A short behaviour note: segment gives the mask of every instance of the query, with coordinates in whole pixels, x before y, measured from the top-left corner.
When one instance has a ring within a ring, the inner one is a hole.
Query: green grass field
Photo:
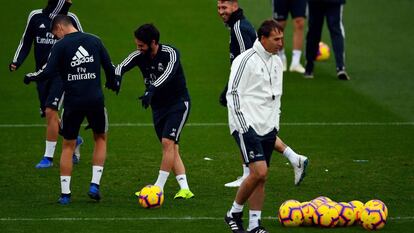
[[[9,73],[7,67],[14,54],[30,11],[44,6],[46,1],[2,1],[0,16],[2,32],[0,46],[0,232],[230,232],[222,218],[234,199],[236,189],[224,188],[224,183],[231,181],[241,173],[239,153],[227,126],[227,111],[218,105],[218,96],[229,76],[228,34],[216,12],[216,1],[165,0],[139,1],[75,1],[71,11],[78,15],[86,31],[100,36],[116,65],[134,49],[133,32],[141,23],[154,22],[161,30],[161,42],[174,45],[180,50],[192,102],[192,112],[181,137],[181,154],[185,163],[190,186],[197,198],[184,201],[172,200],[178,186],[172,174],[165,188],[165,202],[161,209],[147,210],[140,208],[133,194],[137,189],[154,182],[158,173],[162,150],[152,127],[150,111],[142,109],[136,98],[143,93],[142,77],[137,68],[125,76],[120,96],[105,91],[110,120],[108,156],[101,184],[103,199],[99,204],[90,202],[87,194],[91,173],[92,136],[90,131],[80,131],[86,141],[82,149],[81,163],[74,167],[72,182],[72,205],[60,206],[56,203],[60,190],[58,161],[61,143],[56,151],[54,169],[38,170],[34,168],[44,150],[44,120],[38,117],[38,103],[35,85],[25,86],[22,81],[24,73],[33,72],[34,64],[32,53],[17,72]],[[346,36],[347,68],[352,80],[345,83],[336,79],[334,58],[316,65],[315,80],[305,80],[299,74],[285,73],[280,137],[294,149],[310,158],[307,177],[299,188],[293,185],[293,171],[281,155],[274,153],[267,186],[265,206],[262,214],[264,225],[271,232],[365,232],[362,227],[326,229],[312,228],[284,228],[276,220],[277,210],[281,203],[289,198],[304,201],[323,195],[338,201],[381,199],[388,205],[389,219],[382,232],[410,232],[414,226],[414,163],[412,158],[414,151],[414,82],[412,68],[414,30],[410,21],[414,5],[412,0],[348,0],[344,13]],[[254,25],[271,16],[270,0],[242,0],[241,5]],[[291,50],[291,27],[285,32],[287,52]],[[329,34],[325,25],[323,40],[330,44]],[[361,163],[354,160],[368,160]],[[206,162],[205,157],[213,159]]]

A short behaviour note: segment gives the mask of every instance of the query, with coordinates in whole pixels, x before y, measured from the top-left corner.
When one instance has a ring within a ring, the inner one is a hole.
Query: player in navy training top
[[[176,49],[168,45],[159,44],[160,33],[155,26],[151,24],[144,24],[135,31],[135,42],[137,46],[137,51],[132,52],[116,69],[116,75],[122,75],[137,65],[141,70],[146,88],[144,95],[140,97],[143,107],[146,108],[151,105],[155,130],[163,148],[163,157],[158,178],[155,184],[163,189],[166,181],[171,170],[176,174],[176,178],[181,188],[174,198],[180,198],[187,199],[191,198],[195,195],[190,191],[185,173],[185,168],[180,156],[179,151],[178,143],[181,131],[188,117],[190,106],[190,100],[183,71],[180,60],[180,54]]]
[[[44,69],[42,69],[35,73],[27,74],[24,80],[27,85],[32,81],[51,78],[55,78],[55,73],[58,73],[63,82],[63,90],[65,91],[64,108],[61,124],[61,133],[64,138],[60,165],[61,171],[61,183],[62,191],[59,201],[62,205],[70,203],[70,181],[72,170],[71,156],[75,148],[76,140],[81,124],[85,117],[87,118],[89,125],[92,129],[94,134],[95,146],[93,154],[93,174],[88,195],[93,199],[100,200],[99,184],[106,156],[106,135],[108,128],[108,121],[101,84],[101,65],[106,73],[106,87],[117,92],[119,91],[120,81],[116,79],[114,66],[112,64],[109,56],[100,39],[93,35],[80,32],[74,27],[69,17],[64,15],[58,15],[53,19],[52,26],[52,33],[61,39],[57,42],[52,49],[47,63]]]
[[[52,19],[58,14],[67,14],[71,19],[73,23],[78,30],[82,31],[81,25],[75,14],[68,12],[71,5],[71,0],[49,0],[47,6],[43,9],[33,10],[29,15],[25,29],[21,40],[18,46],[14,57],[9,66],[10,71],[15,71],[21,66],[30,52],[32,45],[34,46],[34,54],[36,70],[39,70],[46,62],[51,49],[57,40],[50,30],[50,24]],[[40,113],[42,117],[46,117],[47,126],[46,131],[46,145],[45,152],[41,161],[36,166],[36,168],[47,168],[53,166],[53,158],[58,136],[59,124],[59,120],[58,111],[63,94],[61,79],[57,78],[41,81],[36,83],[40,107]],[[79,137],[73,160],[76,164],[79,160],[80,154],[79,147],[83,140]]]

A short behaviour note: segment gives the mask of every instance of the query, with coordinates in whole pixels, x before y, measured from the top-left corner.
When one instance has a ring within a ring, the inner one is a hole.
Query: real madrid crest
[[[164,71],[164,67],[161,62],[160,64],[159,62],[158,66],[158,70],[159,72],[163,72]]]

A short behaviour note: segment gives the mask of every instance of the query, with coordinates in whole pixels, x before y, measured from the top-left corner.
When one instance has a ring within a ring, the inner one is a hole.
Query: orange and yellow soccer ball
[[[319,48],[316,59],[318,61],[325,61],[329,59],[330,55],[330,49],[328,45],[323,42],[320,42],[319,44]]]
[[[362,211],[364,208],[364,203],[360,202],[362,201],[356,200],[354,200],[348,203],[354,208],[356,219],[355,217],[355,222],[358,223],[360,222],[360,219]]]
[[[313,223],[321,227],[335,227],[339,220],[339,215],[338,210],[334,207],[330,205],[326,204],[321,204],[315,211],[313,215]]]
[[[386,222],[386,219],[384,211],[382,209],[374,207],[365,207],[361,213],[361,224],[365,229],[370,230],[377,230],[381,229],[385,226]]]
[[[297,226],[301,225],[303,223],[304,219],[301,207],[301,203],[295,200],[286,200],[280,207],[278,213],[278,219],[280,223],[284,226],[290,227]]]
[[[385,214],[385,218],[387,218],[388,214],[388,209],[384,202],[381,202],[383,201],[376,199],[372,199],[374,200],[371,200],[365,203],[365,207],[375,208],[379,208],[379,209],[383,210],[384,214]]]
[[[313,215],[316,209],[317,209],[316,205],[311,202],[304,202],[300,204],[302,205],[302,211],[304,219],[304,220],[302,224],[305,226],[309,226],[313,225]]]
[[[355,211],[353,207],[349,204],[345,202],[340,202],[336,204],[335,207],[338,211],[339,215],[339,220],[337,225],[340,226],[350,226],[354,224],[356,217]]]
[[[141,189],[139,193],[138,200],[139,204],[144,208],[148,208],[149,209],[154,208],[158,208],[162,205],[164,200],[164,196],[163,192],[159,186],[152,185],[148,185]]]

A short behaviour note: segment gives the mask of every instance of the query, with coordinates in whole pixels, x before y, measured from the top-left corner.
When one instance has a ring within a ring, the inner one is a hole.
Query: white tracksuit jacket
[[[247,50],[238,56],[233,62],[231,68],[231,72],[228,84],[228,90],[226,95],[228,110],[228,116],[230,131],[232,133],[236,130],[240,133],[244,133],[248,131],[249,126],[253,128],[259,136],[263,136],[275,129],[279,130],[279,124],[282,88],[283,78],[282,61],[277,55],[273,55],[265,50],[260,42],[256,40],[252,48]]]

